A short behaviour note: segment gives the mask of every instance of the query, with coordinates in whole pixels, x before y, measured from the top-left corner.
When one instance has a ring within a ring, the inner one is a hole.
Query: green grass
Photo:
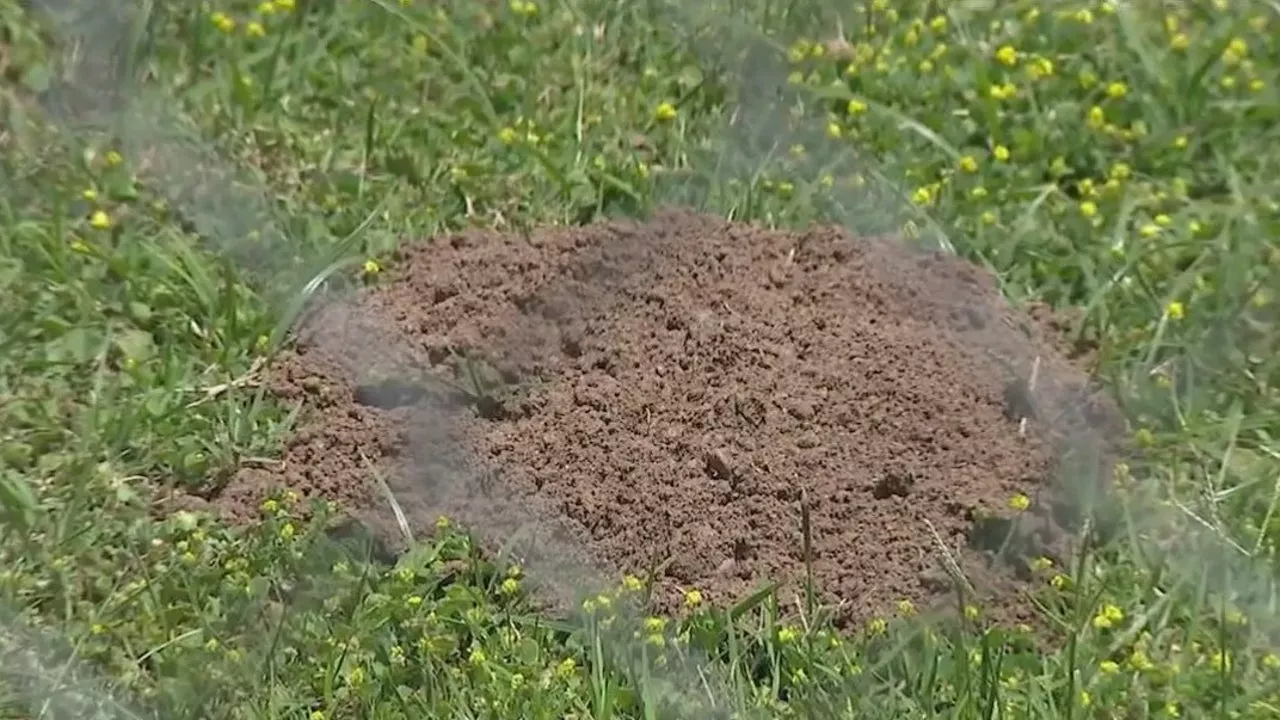
[[[742,717],[1280,718],[1280,667],[1270,583],[1280,531],[1280,412],[1276,296],[1280,254],[1280,14],[1270,3],[1233,1],[1063,3],[874,1],[833,9],[768,2],[699,3],[334,1],[211,2],[197,12],[149,6],[120,46],[141,75],[142,111],[121,118],[101,67],[80,68],[78,112],[51,116],[30,100],[63,76],[65,39],[14,0],[0,0],[3,131],[0,222],[0,596],[14,618],[3,644],[24,643],[40,657],[4,652],[3,717],[87,717],[65,686],[93,678],[141,715],[244,718],[573,717],[705,717],[708,700],[669,692],[683,653],[712,656],[723,702]],[[833,218],[861,232],[896,230],[951,247],[997,271],[1010,297],[1084,309],[1081,338],[1100,345],[1100,373],[1129,413],[1138,454],[1119,479],[1120,523],[1067,568],[1044,568],[1040,603],[1069,641],[1043,652],[1018,628],[930,630],[911,617],[890,617],[843,637],[767,592],[730,611],[696,608],[664,625],[647,619],[624,657],[606,617],[622,597],[594,601],[584,623],[566,625],[540,617],[522,595],[519,571],[489,566],[459,531],[446,527],[390,570],[322,537],[321,520],[300,520],[290,497],[271,503],[258,527],[233,531],[187,513],[156,521],[148,509],[155,482],[209,487],[245,459],[271,456],[292,418],[251,383],[259,360],[278,347],[316,279],[376,282],[379,263],[400,240],[471,225],[516,228],[640,212],[671,200],[782,226]],[[116,26],[95,9],[80,26],[100,35]]]

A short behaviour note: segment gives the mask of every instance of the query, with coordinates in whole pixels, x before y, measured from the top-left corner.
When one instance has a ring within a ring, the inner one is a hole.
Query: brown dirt
[[[1097,428],[1112,417],[1042,329],[1048,321],[1014,312],[999,298],[990,275],[957,259],[907,250],[891,238],[859,239],[831,227],[780,233],[701,215],[671,211],[646,224],[620,223],[503,235],[476,231],[406,247],[378,287],[312,315],[294,350],[274,366],[272,382],[280,396],[304,406],[303,420],[279,467],[246,468],[214,502],[232,517],[252,517],[265,492],[281,486],[340,501],[389,528],[372,469],[381,468],[415,526],[449,513],[493,541],[519,538],[519,552],[546,577],[575,584],[599,568],[641,574],[658,567],[658,602],[669,608],[684,588],[697,588],[715,601],[730,603],[772,578],[794,588],[805,576],[802,506],[810,522],[813,579],[843,620],[858,620],[907,598],[922,607],[955,595],[939,558],[953,556],[983,595],[1001,591],[1013,575],[991,571],[990,546],[1009,539],[1021,555],[1063,553],[1062,524],[1079,495],[1049,481],[1062,470],[1058,450],[1074,448],[1072,489],[1094,491],[1101,467]],[[1034,507],[1011,526],[1008,501],[1018,493],[1034,498]],[[1023,615],[1020,603],[988,599]]]

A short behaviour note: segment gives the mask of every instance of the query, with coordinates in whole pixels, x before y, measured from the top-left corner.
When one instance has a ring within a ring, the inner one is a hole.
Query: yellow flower
[[[1041,79],[1053,75],[1055,70],[1053,62],[1046,58],[1036,57],[1028,67],[1028,72],[1033,79]]]
[[[1185,308],[1182,302],[1178,301],[1171,301],[1166,305],[1165,312],[1168,317],[1172,320],[1180,320],[1184,318],[1185,314]]]
[[[1132,170],[1128,164],[1124,163],[1117,163],[1109,170],[1109,178],[1118,181],[1122,181],[1128,179],[1132,174]]]
[[[1172,223],[1172,219],[1166,214],[1161,213],[1156,215],[1154,218],[1154,223],[1161,227],[1169,227]]]
[[[1078,76],[1078,81],[1082,89],[1089,90],[1096,86],[1099,80],[1096,74],[1089,70],[1082,70]]]
[[[256,21],[247,22],[245,29],[246,34],[251,37],[263,37],[266,33],[265,27],[260,23]]]
[[[365,261],[363,265],[363,271],[366,276],[374,276],[381,272],[381,267],[376,259],[370,258]]]
[[[1090,108],[1087,117],[1087,122],[1088,126],[1094,129],[1102,128],[1106,124],[1105,112],[1100,106],[1094,106]]]
[[[93,213],[90,218],[90,225],[97,229],[108,229],[111,225],[111,218],[107,213],[101,210],[98,210]]]
[[[1026,511],[1030,507],[1031,501],[1025,494],[1018,493],[1014,495],[1009,499],[1008,504],[1010,508],[1018,512]]]
[[[212,22],[218,30],[224,33],[230,33],[234,31],[236,27],[236,21],[225,13],[221,12],[214,12],[209,16]]]
[[[500,584],[500,592],[502,595],[509,596],[515,595],[520,589],[520,581],[516,578],[512,577],[508,577]]]
[[[936,33],[942,33],[946,31],[948,23],[947,18],[941,15],[937,15],[930,20],[929,26],[932,31]]]
[[[529,0],[511,0],[509,6],[514,14],[526,17],[532,17],[538,14],[539,10],[537,4]]]
[[[913,193],[911,199],[912,203],[918,206],[927,206],[932,204],[933,200],[933,192],[927,185],[916,189]]]
[[[1125,83],[1119,81],[1115,81],[1108,84],[1106,91],[1107,95],[1114,99],[1124,98],[1127,95],[1128,89]]]
[[[274,0],[274,3],[277,9],[286,12],[293,10],[296,6],[295,0]]]
[[[1222,59],[1225,65],[1232,66],[1240,64],[1248,54],[1248,45],[1243,39],[1237,38],[1233,38],[1228,44],[1227,48],[1222,52]]]
[[[114,167],[120,165],[123,161],[121,154],[115,150],[111,150],[106,153],[104,157],[104,161],[108,167]]]
[[[1094,617],[1092,623],[1096,629],[1106,629],[1113,628],[1123,620],[1125,616],[1123,610],[1114,604],[1107,603],[1102,606],[1099,611]]]
[[[260,3],[257,8],[257,12],[261,15],[271,15],[275,13],[277,8],[273,1],[268,0],[268,1]]]
[[[959,168],[963,171],[969,173],[977,172],[978,168],[978,164],[976,159],[968,154],[960,158],[958,162]]]
[[[868,623],[868,632],[873,635],[877,635],[885,633],[887,630],[887,622],[881,618],[872,618]]]
[[[501,143],[505,145],[513,145],[518,139],[518,133],[514,128],[508,127],[503,127],[498,133],[498,138]]]
[[[661,122],[665,122],[673,120],[677,115],[677,109],[673,103],[664,100],[657,108],[654,115],[657,120]]]
[[[685,592],[684,597],[684,602],[687,607],[695,608],[701,605],[703,601],[703,597],[700,591],[696,589],[692,589]]]
[[[632,592],[638,592],[643,589],[643,582],[637,577],[633,575],[627,575],[623,577],[622,584],[625,591]]]
[[[1049,558],[1041,556],[1034,559],[1031,563],[1031,569],[1035,572],[1042,572],[1053,567],[1053,561]]]
[[[96,190],[92,188],[89,188],[82,191],[82,198],[90,202],[96,201],[98,194]]]
[[[839,124],[833,121],[828,123],[826,130],[827,136],[832,139],[840,139],[843,134],[843,130]]]
[[[1086,200],[1080,203],[1079,208],[1081,215],[1087,218],[1092,218],[1097,214],[1098,210],[1096,203]]]
[[[1001,63],[1007,66],[1011,67],[1017,64],[1019,57],[1017,50],[1009,45],[1004,45],[997,50],[995,54],[996,59]]]
[[[976,200],[980,200],[988,197],[989,191],[983,186],[975,186],[970,192],[971,197]]]
[[[1109,660],[1105,660],[1099,663],[1099,670],[1104,674],[1108,675],[1117,673],[1120,668],[1117,662]]]
[[[1146,223],[1139,228],[1139,233],[1145,238],[1150,239],[1160,235],[1160,227],[1154,223]]]
[[[1186,50],[1190,45],[1190,40],[1187,34],[1179,32],[1172,36],[1170,40],[1170,47],[1175,50],[1180,51]]]
[[[996,160],[1003,162],[1009,160],[1011,155],[1010,150],[1006,147],[1002,145],[996,145],[993,150],[993,155]]]
[[[993,211],[988,210],[982,213],[980,217],[981,222],[986,225],[994,225],[998,219],[996,215]]]
[[[1068,577],[1062,574],[1056,574],[1050,578],[1050,585],[1059,591],[1069,586],[1070,580]]]
[[[907,617],[914,615],[916,611],[914,604],[909,599],[902,599],[897,604],[897,608],[900,615]]]
[[[869,107],[865,103],[857,99],[852,99],[848,101],[846,109],[850,115],[859,115],[865,113]]]
[[[1263,80],[1259,79],[1252,79],[1249,84],[1249,90],[1252,92],[1257,93],[1261,92],[1265,88],[1265,84]]]
[[[1091,24],[1095,18],[1092,13],[1088,8],[1082,9],[1076,12],[1074,16],[1077,21],[1083,24]]]

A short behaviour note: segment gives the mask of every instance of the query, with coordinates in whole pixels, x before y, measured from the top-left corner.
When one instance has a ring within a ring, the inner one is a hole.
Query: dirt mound
[[[308,408],[279,468],[246,468],[216,501],[232,515],[250,515],[267,489],[283,485],[376,512],[386,506],[372,478],[380,468],[417,525],[446,513],[484,530],[490,538],[522,537],[565,573],[591,564],[640,575],[658,567],[659,603],[672,604],[684,589],[696,588],[715,601],[732,602],[767,580],[802,581],[808,564],[826,601],[840,604],[842,619],[862,618],[906,599],[922,606],[951,595],[950,558],[971,578],[988,576],[985,550],[1012,540],[1026,553],[1055,553],[1061,543],[1059,493],[1048,493],[1062,443],[1084,437],[1101,419],[1080,376],[1037,334],[1038,323],[1005,307],[987,274],[956,259],[906,250],[892,239],[858,239],[832,227],[780,233],[705,216],[669,212],[646,224],[617,223],[516,234],[468,233],[406,247],[382,283],[351,304],[329,308],[312,318],[293,353],[275,366],[276,392]],[[1009,524],[1011,498],[1034,499],[1018,525]]]

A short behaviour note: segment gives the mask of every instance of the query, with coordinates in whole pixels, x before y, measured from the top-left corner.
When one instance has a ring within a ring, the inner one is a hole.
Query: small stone
[[[803,421],[811,420],[814,416],[815,412],[812,404],[799,400],[792,400],[787,403],[786,408],[787,412],[794,418]]]
[[[733,474],[727,453],[722,449],[717,449],[712,451],[708,451],[704,457],[705,468],[712,476],[727,481],[732,479]]]

